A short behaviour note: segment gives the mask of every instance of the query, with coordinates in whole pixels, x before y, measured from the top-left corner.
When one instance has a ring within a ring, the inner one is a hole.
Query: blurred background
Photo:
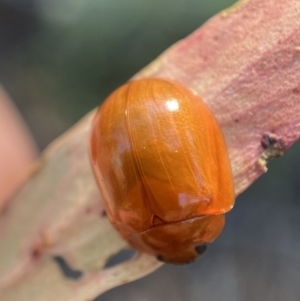
[[[212,0],[208,1],[192,0],[129,0],[125,1],[107,0],[0,0],[0,82],[13,100],[24,118],[41,150],[83,116],[95,107],[113,90],[154,59],[169,46],[188,35],[214,14],[232,4],[234,0]],[[205,256],[193,264],[182,266],[167,265],[145,278],[110,291],[99,297],[97,301],[131,300],[135,301],[162,300],[184,301],[204,300],[209,301],[300,300],[300,204],[299,200],[300,184],[300,144],[298,143],[282,158],[272,161],[269,165],[269,172],[263,176],[238,198],[236,206],[227,216],[227,223],[224,231],[218,240],[210,246]]]

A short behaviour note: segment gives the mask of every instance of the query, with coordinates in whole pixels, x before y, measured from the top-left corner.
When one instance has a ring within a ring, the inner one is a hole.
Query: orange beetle
[[[159,260],[178,264],[191,262],[206,250],[206,244],[212,242],[222,231],[225,221],[225,213],[234,206],[234,193],[233,182],[227,150],[221,131],[213,115],[203,101],[182,85],[176,82],[152,78],[133,81],[122,86],[110,95],[98,110],[91,129],[90,148],[92,166],[105,203],[108,216],[113,225],[131,246],[143,252],[156,255]]]

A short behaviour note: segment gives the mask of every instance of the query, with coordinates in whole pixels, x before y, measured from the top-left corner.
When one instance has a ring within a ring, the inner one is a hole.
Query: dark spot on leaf
[[[85,213],[88,214],[90,214],[92,212],[92,208],[88,207],[85,209]]]
[[[2,216],[8,213],[8,205],[9,201],[3,203],[6,203],[0,211],[0,216]]]
[[[105,268],[108,268],[116,265],[129,260],[133,257],[136,252],[135,250],[129,249],[124,249],[109,258],[105,265]]]
[[[266,165],[267,164],[269,159],[272,159],[283,155],[286,148],[284,141],[275,134],[271,133],[267,133],[262,136],[261,144],[264,149],[264,151],[263,151],[258,159],[258,163],[264,172],[267,170]]]
[[[38,259],[41,255],[42,253],[40,249],[39,248],[35,248],[32,252],[31,254],[34,259]]]
[[[267,133],[263,135],[261,142],[262,147],[265,149],[265,155],[266,155],[268,159],[277,157],[283,155],[284,152],[286,147],[284,141],[281,139],[275,134],[269,133]]]
[[[54,260],[58,265],[60,269],[64,276],[68,278],[73,280],[77,280],[82,277],[83,273],[82,271],[71,268],[70,266],[62,256],[54,256],[53,258]]]

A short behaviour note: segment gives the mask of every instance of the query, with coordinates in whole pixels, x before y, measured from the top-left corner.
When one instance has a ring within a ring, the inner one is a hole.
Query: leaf
[[[219,122],[227,143],[235,182],[236,196],[245,189],[266,170],[266,164],[269,159],[281,155],[300,137],[300,2],[296,0],[277,1],[273,0],[252,0],[239,2],[236,6],[220,13],[191,35],[173,46],[134,77],[156,77],[177,80],[193,90],[208,104]],[[89,163],[87,146],[89,129],[94,111],[51,145],[36,164],[25,184],[8,204],[0,218],[0,300],[88,300],[111,288],[144,276],[162,265],[153,258],[144,254],[138,254],[129,260],[109,268],[105,268],[108,258],[128,247],[111,226],[105,215],[100,195],[92,175]],[[63,259],[75,272],[77,279],[72,280],[64,276],[57,263],[57,258]]]

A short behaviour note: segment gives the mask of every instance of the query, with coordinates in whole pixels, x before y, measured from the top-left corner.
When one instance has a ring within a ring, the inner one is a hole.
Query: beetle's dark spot
[[[53,258],[54,260],[58,265],[60,269],[64,276],[68,278],[73,280],[77,280],[82,277],[83,273],[82,271],[73,269],[70,266],[65,260],[62,256],[54,256]]]
[[[204,254],[207,249],[207,245],[203,244],[204,245],[199,245],[195,247],[196,252],[200,255]]]
[[[103,217],[106,217],[107,215],[106,211],[104,209],[101,213],[102,218]]]
[[[157,260],[163,262],[164,262],[163,256],[159,254],[156,256],[156,258]]]

